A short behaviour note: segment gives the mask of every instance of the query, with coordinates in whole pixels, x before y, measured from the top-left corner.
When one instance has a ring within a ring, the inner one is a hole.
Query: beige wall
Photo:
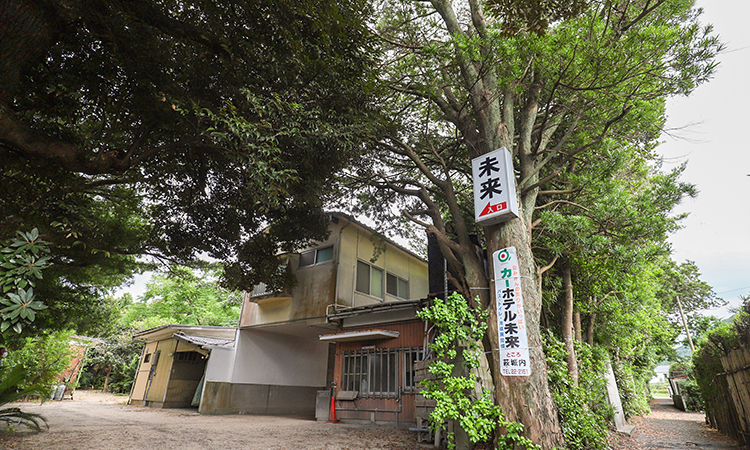
[[[160,354],[146,398],[147,402],[164,402],[166,391],[169,380],[172,367],[173,359],[170,353],[174,353],[177,343],[176,339],[168,339],[157,342],[156,352],[160,352]]]
[[[409,285],[409,299],[416,299],[425,298],[429,292],[427,263],[391,244],[372,236],[370,232],[353,224],[343,230],[342,247],[340,263],[338,304],[344,306],[350,306],[354,307],[385,302],[391,302],[402,300],[385,293],[385,283],[383,286],[384,298],[379,298],[364,294],[356,291],[356,269],[358,260],[362,261],[408,281]]]
[[[398,301],[402,299],[385,294],[385,274],[383,281],[384,299],[356,292],[356,271],[359,259],[409,282],[409,299],[425,298],[428,293],[428,274],[427,263],[393,245],[373,236],[371,232],[342,218],[336,224],[332,223],[329,238],[325,241],[311,245],[311,249],[334,245],[334,259],[320,264],[299,268],[299,255],[291,255],[289,264],[299,283],[288,294],[266,299],[245,299],[240,326],[248,326],[306,319],[323,322],[328,306],[335,303],[342,307],[363,306],[376,303]]]

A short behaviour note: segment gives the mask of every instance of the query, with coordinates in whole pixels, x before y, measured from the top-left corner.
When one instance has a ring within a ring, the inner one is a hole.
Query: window
[[[323,248],[311,250],[304,252],[300,253],[299,264],[300,268],[317,264],[333,260],[333,246],[329,246]]]
[[[344,354],[342,373],[342,390],[349,391],[358,391],[359,395],[365,397],[394,397],[398,390],[397,378],[398,368],[398,351],[394,349],[380,349],[375,351]]]
[[[407,281],[390,273],[387,273],[386,280],[386,292],[390,295],[400,298],[405,299],[409,299],[409,286]]]
[[[357,261],[357,269],[356,290],[359,292],[371,295],[379,298],[383,298],[383,270],[361,261]]]
[[[199,361],[203,359],[201,354],[197,352],[193,351],[186,352],[177,352],[173,355],[176,362],[187,362],[194,363]]]
[[[418,392],[419,388],[418,384],[415,380],[414,361],[422,361],[424,357],[424,352],[422,348],[418,348],[414,349],[407,349],[403,351],[403,392],[412,393]]]

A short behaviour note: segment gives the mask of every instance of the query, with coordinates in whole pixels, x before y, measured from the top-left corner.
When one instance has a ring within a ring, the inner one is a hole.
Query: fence
[[[714,381],[718,389],[726,394],[712,399],[706,399],[707,407],[707,417],[712,426],[744,443],[750,443],[750,349],[741,348],[732,351],[725,356],[721,357],[721,362],[724,372],[717,375]]]

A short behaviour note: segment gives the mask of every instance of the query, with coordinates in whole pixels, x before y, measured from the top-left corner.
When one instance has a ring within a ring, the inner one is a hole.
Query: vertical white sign
[[[472,170],[474,194],[475,221],[484,225],[488,225],[512,219],[518,217],[518,209],[512,161],[512,157],[509,151],[503,147],[494,151],[480,156],[472,160]]]
[[[508,247],[495,252],[492,257],[493,261],[495,288],[495,296],[500,353],[501,374],[505,376],[530,376],[531,372],[526,323],[523,305],[520,276],[520,270],[515,247]]]

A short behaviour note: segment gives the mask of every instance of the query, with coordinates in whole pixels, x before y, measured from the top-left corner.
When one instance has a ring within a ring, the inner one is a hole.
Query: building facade
[[[292,254],[281,255],[289,271],[296,277],[297,285],[281,291],[271,291],[261,284],[245,296],[234,347],[230,349],[214,349],[206,369],[206,379],[199,412],[215,414],[237,413],[314,415],[318,391],[334,388],[336,396],[350,398],[357,391],[356,399],[341,400],[342,418],[372,419],[369,409],[385,408],[394,411],[404,407],[404,394],[414,390],[407,369],[409,359],[416,358],[424,344],[424,324],[414,317],[420,299],[426,298],[429,292],[427,263],[422,258],[387,239],[347,215],[332,214],[329,239]],[[383,414],[373,420],[408,420],[409,414],[393,412],[388,418]]]

